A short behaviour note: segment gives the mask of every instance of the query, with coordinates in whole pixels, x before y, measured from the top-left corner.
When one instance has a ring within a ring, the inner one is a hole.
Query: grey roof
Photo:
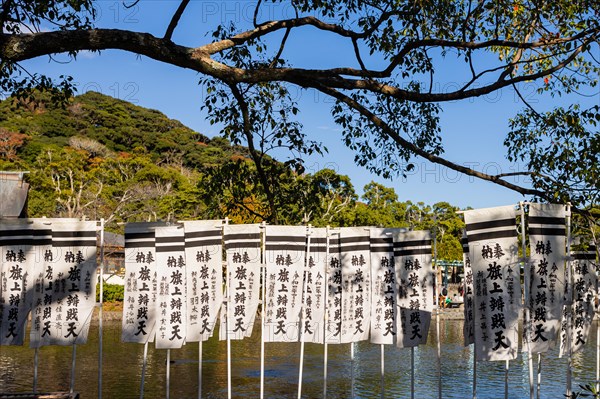
[[[22,173],[0,172],[0,218],[12,218],[27,217],[27,200],[29,187],[28,183],[22,181]]]

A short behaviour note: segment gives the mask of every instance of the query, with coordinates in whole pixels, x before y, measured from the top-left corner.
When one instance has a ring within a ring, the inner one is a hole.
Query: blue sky
[[[71,63],[66,55],[57,55],[53,59],[67,63],[52,62],[46,56],[24,63],[30,71],[57,77],[62,74],[70,74],[77,83],[79,93],[93,90],[157,110],[210,137],[219,135],[219,127],[209,125],[200,109],[204,93],[198,83],[200,76],[192,71],[179,69],[135,54],[115,51],[105,51],[100,54],[83,52]],[[510,204],[524,199],[521,195],[496,185],[465,176],[421,159],[415,159],[416,170],[406,179],[400,177],[391,181],[382,179],[355,165],[353,161],[354,154],[342,145],[339,127],[334,124],[330,112],[332,100],[318,93],[298,90],[294,92],[300,106],[300,120],[310,138],[323,142],[330,152],[323,157],[310,157],[306,162],[307,171],[313,172],[326,167],[332,168],[341,174],[349,175],[358,193],[362,194],[363,186],[373,180],[394,188],[400,200],[422,201],[429,204],[445,200],[460,207],[472,206],[476,208]],[[513,89],[509,88],[482,98],[442,104],[441,124],[445,155],[450,160],[492,174],[524,170],[522,165],[509,163],[505,158],[504,138],[508,129],[508,119],[522,107]],[[232,20],[238,24],[246,25],[251,22],[254,1],[192,1],[173,37],[176,43],[195,47],[211,40],[204,34],[222,20]],[[169,20],[179,1],[142,1],[135,7],[127,10],[120,1],[99,1],[97,26],[148,32],[158,36],[163,35]],[[350,42],[340,40],[326,41],[313,29],[308,28],[292,33],[283,56],[297,66],[325,67],[330,66],[355,66]],[[450,57],[438,66],[439,75],[435,83],[440,90],[450,90],[464,80],[464,69]],[[263,20],[292,16],[290,7],[279,4],[263,8]],[[534,100],[535,83],[527,83],[521,86],[522,93],[543,110],[546,100]],[[508,181],[519,184],[526,184],[522,176]],[[366,58],[368,65],[375,67],[380,61]]]

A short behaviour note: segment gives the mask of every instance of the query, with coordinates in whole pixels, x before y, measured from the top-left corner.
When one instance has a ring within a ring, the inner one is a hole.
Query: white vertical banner
[[[528,288],[529,298],[525,298],[525,302],[529,309],[531,325],[525,329],[527,339],[531,353],[544,353],[554,346],[558,338],[563,307],[565,291],[566,235],[566,220],[567,212],[566,205],[530,203],[529,207],[528,230],[531,250],[529,260],[526,265],[525,275]]]
[[[595,247],[591,246],[587,251],[575,251],[571,252],[572,258],[573,288],[574,296],[572,305],[566,305],[563,313],[563,317],[561,325],[561,335],[559,356],[562,357],[568,353],[567,340],[567,326],[570,326],[571,338],[571,354],[581,350],[588,340],[591,327],[594,316],[594,301],[597,294],[598,284],[596,258],[596,252]],[[567,323],[567,317],[571,318],[570,323]]]
[[[516,225],[516,214],[514,205],[501,207],[466,211],[464,215],[474,278],[475,304],[475,340],[477,360],[510,360],[516,358],[518,347],[518,318],[521,302],[520,272],[518,258],[518,243]]]
[[[187,331],[186,342],[192,342],[205,341],[212,336],[217,321],[217,317],[223,301],[223,289],[222,220],[209,220],[207,221],[183,221],[185,233],[185,243],[187,286]]]
[[[471,256],[469,252],[469,244],[465,233],[461,240],[463,255],[464,276],[463,283],[464,322],[463,329],[464,345],[467,346],[475,342],[475,325],[474,292],[474,280],[473,271],[471,263]]]
[[[265,342],[295,342],[299,341],[300,313],[302,301],[303,283],[303,272],[305,261],[307,238],[307,228],[303,226],[267,226],[265,228],[266,252],[265,256],[266,262],[267,283],[266,290],[266,316],[264,328],[265,332]]]
[[[187,322],[186,277],[186,265],[184,235],[183,226],[173,226],[157,227],[155,231],[157,278],[158,283],[157,290],[156,316],[157,320],[155,344],[157,349],[179,349],[185,343]]]
[[[50,313],[51,319],[44,322],[37,346],[54,345],[66,345],[83,344],[87,342],[87,336],[95,304],[96,272],[97,267],[96,256],[96,237],[97,223],[93,221],[52,221],[51,225],[52,229],[52,251],[44,254],[46,268],[44,275],[44,284],[49,295],[44,302],[51,303],[43,310]]]
[[[357,342],[368,339],[370,330],[371,292],[370,247],[370,231],[364,227],[345,227],[340,229],[341,266],[342,270],[342,310],[341,343]]]
[[[433,309],[435,304],[434,295],[435,274],[433,270],[431,250],[432,240],[430,231],[413,231],[404,233],[399,232],[394,235],[394,256],[399,287],[398,304],[399,309],[397,346],[403,348],[416,346],[426,343]]]
[[[397,321],[398,311],[397,307],[398,287],[396,277],[394,255],[394,234],[400,232],[400,229],[382,228],[370,228],[371,271],[372,287],[371,305],[370,342],[376,344],[395,344],[397,333]]]
[[[221,312],[220,340],[229,339],[240,340],[251,335],[258,307],[259,297],[261,258],[261,252],[260,225],[225,225],[223,232],[223,236],[226,253],[226,259],[228,272],[226,284],[228,285],[229,295],[227,299],[227,305]]]
[[[163,223],[157,222],[153,223],[128,223],[125,227],[125,276],[124,297],[121,338],[123,342],[145,343],[154,341],[156,329],[157,314],[158,310],[156,305],[158,281],[157,273],[155,228],[166,225]]]
[[[1,290],[0,299],[0,345],[23,345],[28,317],[32,305],[35,279],[38,273],[36,269],[40,263],[39,254],[35,240],[33,224],[25,222],[2,222],[0,226],[0,249],[2,258],[0,265]]]
[[[47,274],[51,272],[53,266],[52,235],[51,225],[38,221],[34,221],[33,224],[35,231],[34,235],[36,242],[36,258],[39,263],[34,269],[34,285],[32,315],[32,324],[30,334],[30,348],[38,348],[41,344],[42,336],[47,335],[50,331],[48,327],[52,324],[52,297],[53,287],[52,282],[46,280]]]
[[[305,277],[303,298],[304,304],[304,318],[302,321],[302,341],[307,342],[324,344],[324,323],[326,294],[326,270],[327,266],[326,245],[326,228],[312,228],[310,247],[307,253],[307,267]]]
[[[330,344],[337,344],[341,343],[342,329],[342,277],[341,256],[340,235],[339,230],[333,231],[329,230],[328,244],[327,275],[327,294],[325,336],[325,343]]]

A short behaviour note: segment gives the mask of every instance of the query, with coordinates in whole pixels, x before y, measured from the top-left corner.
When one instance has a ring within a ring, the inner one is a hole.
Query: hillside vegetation
[[[261,222],[267,209],[266,200],[254,176],[254,166],[245,147],[232,145],[224,137],[209,138],[160,113],[94,92],[89,92],[71,99],[65,107],[57,105],[45,94],[37,93],[32,99],[22,100],[10,98],[0,103],[0,168],[4,170],[29,170],[30,193],[29,216],[104,218],[110,230],[119,231],[123,227],[117,222],[138,221],[200,219],[229,217],[234,223]],[[430,206],[421,202],[401,201],[393,189],[374,182],[364,187],[364,195],[359,199],[349,178],[326,168],[313,174],[295,172],[282,163],[272,160],[270,183],[276,193],[280,211],[279,220],[287,224],[310,223],[315,226],[340,226],[361,225],[431,229],[437,226],[440,259],[462,260],[459,238],[464,226],[454,206],[444,202]]]

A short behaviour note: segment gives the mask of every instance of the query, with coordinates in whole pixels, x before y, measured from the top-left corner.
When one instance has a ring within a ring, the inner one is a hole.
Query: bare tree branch
[[[177,25],[182,15],[190,1],[191,0],[182,0],[171,20],[164,36],[165,41],[166,40],[171,40],[172,36]]]

